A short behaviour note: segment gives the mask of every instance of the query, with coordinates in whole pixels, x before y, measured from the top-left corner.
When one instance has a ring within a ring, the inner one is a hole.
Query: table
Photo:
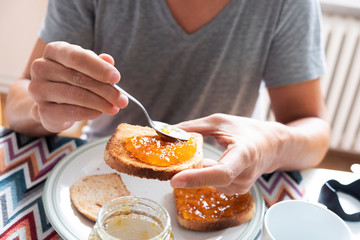
[[[0,227],[0,239],[60,239],[60,237],[52,227],[46,216],[42,200],[42,193],[46,179],[53,167],[65,156],[87,142],[79,139],[59,136],[54,136],[39,138],[31,138],[15,132],[9,129],[0,127],[0,202],[1,206]],[[360,177],[350,173],[331,170],[319,169],[311,169],[306,171],[296,172],[277,172],[263,176],[257,181],[263,194],[266,206],[269,207],[277,202],[289,199],[304,199],[308,201],[317,202],[319,191],[323,183],[332,178],[338,180],[343,183],[348,183]],[[360,240],[360,222],[354,223],[347,222],[353,233],[356,238]],[[345,198],[346,205],[359,211],[360,204]]]

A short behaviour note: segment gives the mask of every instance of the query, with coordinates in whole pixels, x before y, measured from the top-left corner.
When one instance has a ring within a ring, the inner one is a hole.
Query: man
[[[183,171],[170,180],[173,187],[192,187],[212,185],[227,193],[246,192],[261,174],[279,169],[294,170],[315,166],[321,161],[328,147],[329,130],[319,82],[324,70],[324,62],[320,36],[320,11],[317,1],[275,0],[174,0],[134,1],[76,0],[58,1],[52,0],[38,40],[23,75],[10,89],[6,111],[10,126],[15,130],[26,134],[39,136],[57,133],[67,129],[77,121],[92,120],[84,132],[90,140],[111,134],[120,122],[146,124],[144,114],[134,105],[127,106],[129,100],[109,85],[118,83],[142,102],[153,119],[173,124],[184,121],[179,126],[188,131],[194,131],[213,138],[226,149],[219,162],[209,161],[204,169]],[[262,122],[250,118],[255,105],[261,80],[265,81],[277,122]]]

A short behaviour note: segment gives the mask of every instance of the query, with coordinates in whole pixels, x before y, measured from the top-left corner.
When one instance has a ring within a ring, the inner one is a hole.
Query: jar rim
[[[150,207],[155,208],[158,210],[160,210],[161,214],[165,216],[166,221],[164,221],[164,225],[162,231],[156,236],[148,240],[152,240],[159,239],[159,237],[166,236],[166,234],[170,231],[171,227],[171,221],[170,216],[168,212],[165,208],[165,207],[160,204],[154,200],[142,197],[134,196],[123,196],[114,199],[108,202],[104,205],[102,207],[99,211],[97,216],[96,221],[97,230],[103,234],[109,235],[106,239],[113,240],[117,240],[117,238],[112,236],[108,233],[106,231],[103,226],[102,222],[106,216],[105,212],[106,214],[107,209],[111,207],[112,205],[124,203],[140,203]]]

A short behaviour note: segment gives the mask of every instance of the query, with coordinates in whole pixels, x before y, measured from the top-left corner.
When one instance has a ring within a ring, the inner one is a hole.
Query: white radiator
[[[360,19],[352,18],[347,18],[334,15],[325,15],[323,22],[323,32],[326,50],[328,71],[322,80],[322,86],[326,100],[327,109],[332,128],[332,133],[330,147],[342,150],[356,151],[360,153]]]
[[[332,132],[330,142],[330,148],[345,151],[356,152],[360,152],[360,18],[349,18],[336,15],[323,15],[323,38],[326,51],[327,67],[327,73],[322,79],[322,87],[326,102],[329,120],[331,122]],[[270,109],[268,97],[264,90],[261,90],[260,97],[257,108],[262,109],[262,111],[257,111],[257,117],[261,119],[272,120],[274,119]]]

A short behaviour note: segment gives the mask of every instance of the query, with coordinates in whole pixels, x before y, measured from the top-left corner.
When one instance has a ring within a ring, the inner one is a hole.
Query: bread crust
[[[251,220],[255,214],[256,207],[255,202],[252,196],[248,193],[249,195],[247,199],[248,201],[248,206],[245,210],[230,216],[222,216],[219,218],[209,221],[204,220],[204,221],[199,220],[187,219],[183,218],[183,214],[180,210],[179,202],[175,193],[175,201],[177,212],[177,221],[179,225],[187,229],[199,231],[215,231],[220,230],[231,227],[240,225],[241,224],[247,222]]]
[[[203,168],[203,138],[201,134],[195,133],[190,133],[195,140],[197,145],[197,150],[192,158],[185,162],[164,167],[152,165],[141,161],[129,153],[125,147],[125,139],[135,136],[156,136],[157,134],[155,130],[149,127],[147,127],[122,123],[117,128],[115,132],[107,143],[104,154],[105,162],[112,168],[118,171],[126,174],[143,178],[163,180],[170,180],[173,176],[181,171],[186,169],[199,168]]]
[[[95,221],[98,212],[103,205],[110,201],[114,199],[122,196],[126,196],[130,195],[130,193],[124,184],[122,180],[120,175],[116,173],[109,174],[103,174],[86,176],[77,180],[70,188],[70,198],[76,209],[86,217],[92,221]]]

